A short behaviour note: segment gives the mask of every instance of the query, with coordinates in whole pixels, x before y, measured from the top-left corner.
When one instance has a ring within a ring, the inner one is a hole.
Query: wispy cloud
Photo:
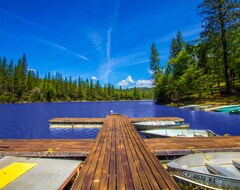
[[[192,36],[194,37],[199,34],[202,30],[201,26],[191,25],[187,26],[186,26],[181,29],[179,29],[180,32],[182,33],[183,37],[192,37]],[[175,36],[176,38],[176,35],[178,31],[178,30],[176,30],[162,37],[161,38],[158,42],[159,43],[170,42]]]
[[[111,47],[111,30],[113,29],[109,28],[107,34],[107,44],[106,48],[107,56],[107,61],[109,64],[110,59]]]
[[[138,52],[136,53],[130,54],[122,56],[116,57],[111,59],[111,61],[114,65],[116,68],[121,67],[126,67],[135,65],[148,62],[150,60],[146,59],[146,53],[144,52]]]
[[[186,37],[194,36],[198,34],[202,31],[202,28],[200,27],[198,28],[194,28],[190,30],[183,32],[183,36]]]
[[[102,76],[101,78],[105,83],[108,82],[108,78],[110,74],[114,72],[115,69],[132,66],[149,62],[148,58],[147,60],[145,52],[137,52],[139,53],[135,53],[118,57],[113,57],[109,56],[109,60],[105,61],[106,62],[99,67],[99,72],[100,76]]]
[[[109,24],[112,27],[109,27],[107,32],[106,55],[107,59],[105,63],[100,66],[100,69],[101,75],[105,83],[108,82],[109,74],[112,72],[114,64],[111,58],[111,37],[113,29],[116,23],[118,18],[118,14],[121,2],[121,0],[116,0],[114,4],[113,13],[111,17],[112,18]]]
[[[104,82],[106,82],[107,84],[109,75],[112,71],[112,69],[113,65],[111,59],[111,32],[111,30],[113,29],[109,28],[107,34],[107,39],[106,50],[106,54],[107,58],[106,63],[100,66],[101,74],[103,78]]]
[[[11,17],[26,23],[41,29],[48,31],[51,31],[45,27],[41,25],[31,21],[24,18],[11,13],[2,9],[0,9],[0,13],[1,12]]]
[[[63,46],[52,41],[47,40],[36,37],[32,37],[28,36],[18,35],[8,32],[1,30],[0,31],[0,32],[11,36],[29,40],[31,40],[44,44],[48,46],[51,46],[65,52],[69,54],[77,57],[86,61],[91,61],[88,58],[83,55],[82,55],[71,50]]]
[[[38,38],[34,37],[35,38],[31,38],[34,40],[41,43],[46,45],[51,46],[58,49],[70,54],[75,56],[86,61],[91,61],[88,58],[83,55],[77,53],[63,46],[51,41]]]
[[[99,52],[100,51],[102,50],[102,45],[103,39],[102,38],[98,33],[94,32],[95,33],[91,33],[89,36],[92,43],[96,48]]]
[[[121,0],[117,0],[115,4],[116,6],[115,5],[114,15],[113,17],[115,24],[118,18],[118,15],[121,2]]]

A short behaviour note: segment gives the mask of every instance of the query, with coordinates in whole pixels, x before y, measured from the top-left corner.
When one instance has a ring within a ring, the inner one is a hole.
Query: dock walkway
[[[20,139],[0,139],[0,156],[15,156],[38,157],[57,157],[68,158],[72,157],[77,158],[82,157],[84,158],[88,156],[91,151],[95,141],[95,139],[34,139],[26,139],[28,140]],[[185,138],[184,137],[178,138],[161,138],[143,139],[147,145],[156,156],[181,156],[193,153],[193,151],[202,152],[211,152],[222,151],[229,152],[240,151],[240,136],[232,136],[228,137],[204,137],[203,141],[203,137]],[[47,154],[49,148],[53,149],[52,150],[52,154]]]
[[[73,189],[109,189],[111,190],[118,189],[179,189],[175,183],[160,163],[156,156],[151,151],[131,124],[127,117],[120,115],[108,115],[97,137],[90,154],[87,158],[85,163],[79,174]]]

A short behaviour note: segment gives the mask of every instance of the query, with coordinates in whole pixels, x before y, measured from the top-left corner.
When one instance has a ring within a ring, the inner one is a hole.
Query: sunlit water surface
[[[54,139],[58,138],[67,139],[72,139],[95,138],[100,130],[98,129],[50,129],[48,120],[57,117],[73,117],[104,118],[112,110],[116,113],[120,113],[128,116],[129,117],[156,117],[171,116],[184,118],[186,123],[190,123],[190,129],[209,129],[221,135],[228,134],[235,136],[240,135],[240,115],[222,113],[198,111],[184,110],[178,108],[166,106],[155,105],[153,101],[125,101],[121,102],[88,102],[66,103],[43,103],[21,104],[0,104],[0,139],[31,139],[35,138],[46,139]]]

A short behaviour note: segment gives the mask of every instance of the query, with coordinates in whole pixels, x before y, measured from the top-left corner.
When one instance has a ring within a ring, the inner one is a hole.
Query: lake
[[[105,118],[108,113],[112,110],[116,113],[120,113],[128,116],[129,117],[154,117],[171,116],[184,118],[186,123],[190,123],[190,129],[209,129],[221,135],[228,134],[235,136],[240,135],[240,115],[222,113],[198,111],[184,110],[174,107],[155,105],[153,101],[122,101],[120,102],[95,102],[51,103],[8,104],[0,104],[0,139],[32,139],[36,138],[45,139],[51,139],[62,138],[60,139],[92,138],[96,138],[99,129],[49,129],[49,125],[48,120],[57,117],[87,117],[92,118],[96,117]]]

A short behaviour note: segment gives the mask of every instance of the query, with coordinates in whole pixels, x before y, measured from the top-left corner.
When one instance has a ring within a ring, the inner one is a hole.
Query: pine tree
[[[220,46],[222,51],[222,58],[224,66],[224,70],[227,92],[230,96],[231,92],[230,69],[229,58],[229,42],[227,34],[230,29],[234,28],[239,27],[239,0],[204,0],[198,7],[199,12],[203,19],[202,23],[203,23],[204,32],[201,34],[204,36],[210,41],[212,45],[216,47]]]
[[[152,75],[153,83],[156,84],[157,80],[158,73],[160,72],[160,61],[159,54],[157,50],[156,45],[153,43],[151,47],[150,62],[150,69],[152,73]]]
[[[172,41],[170,48],[170,57],[168,58],[176,58],[178,55],[180,51],[182,51],[184,45],[184,41],[182,35],[180,31],[178,31],[176,35],[176,38],[173,38]]]

